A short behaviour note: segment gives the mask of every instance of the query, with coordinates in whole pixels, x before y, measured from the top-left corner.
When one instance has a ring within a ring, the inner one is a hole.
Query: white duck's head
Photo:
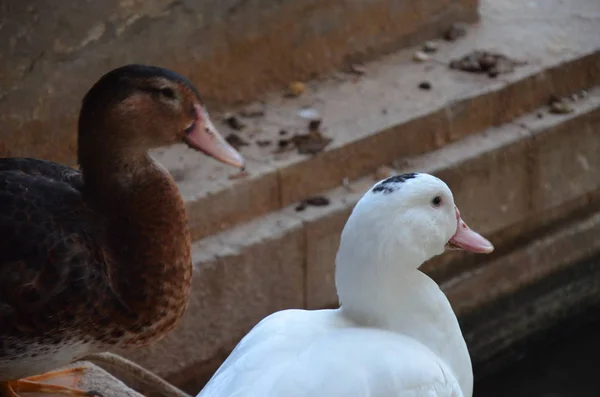
[[[447,249],[461,249],[479,253],[488,253],[493,251],[493,245],[486,239],[468,227],[461,217],[459,210],[455,205],[452,192],[446,184],[438,178],[424,173],[409,173],[391,177],[376,183],[358,202],[352,212],[344,228],[336,261],[337,268],[351,266],[363,267],[366,269],[347,269],[356,274],[366,272],[386,273],[418,268],[424,261],[442,253]]]

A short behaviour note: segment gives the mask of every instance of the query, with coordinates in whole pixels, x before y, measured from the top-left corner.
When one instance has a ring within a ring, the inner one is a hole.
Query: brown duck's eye
[[[193,123],[189,124],[191,125],[187,127],[184,131],[186,135],[188,135],[193,131],[196,124],[194,121]]]
[[[170,99],[176,99],[176,95],[173,89],[168,87],[163,88],[159,89],[160,94]]]
[[[431,200],[433,206],[438,207],[440,206],[442,202],[442,198],[439,196],[437,196],[433,198],[432,201]]]

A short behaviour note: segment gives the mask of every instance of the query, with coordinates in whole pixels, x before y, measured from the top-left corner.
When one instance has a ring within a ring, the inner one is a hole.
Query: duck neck
[[[423,262],[417,253],[396,256],[394,260],[376,263],[372,260],[360,263],[361,257],[355,253],[350,256],[338,255],[336,271],[336,281],[342,312],[360,325],[384,329],[411,337],[427,347],[447,364],[457,378],[466,397],[471,395],[473,381],[470,357],[456,317],[447,298],[436,283],[417,268]],[[406,258],[407,262],[401,264],[399,258]]]
[[[84,196],[107,220],[106,235],[112,264],[108,262],[108,269],[114,289],[126,310],[134,315],[123,321],[136,330],[148,328],[148,336],[163,334],[174,326],[185,310],[191,283],[192,267],[190,248],[190,240],[184,203],[175,183],[166,170],[145,153],[137,155],[129,153],[126,162],[114,157],[108,161],[98,160],[81,163],[84,180]],[[138,343],[149,342],[139,333],[135,338]]]

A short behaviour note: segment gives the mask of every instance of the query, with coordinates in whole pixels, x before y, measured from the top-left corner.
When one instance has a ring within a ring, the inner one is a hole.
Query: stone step
[[[156,152],[156,158],[168,167],[176,178],[187,203],[193,239],[200,239],[251,220],[338,185],[346,178],[351,181],[369,174],[382,164],[388,164],[396,158],[421,154],[492,126],[508,122],[547,103],[551,95],[564,96],[600,83],[600,40],[595,30],[570,11],[588,4],[588,0],[579,0],[572,5],[559,7],[553,11],[552,22],[528,22],[526,41],[517,34],[522,19],[527,19],[530,11],[518,9],[496,9],[496,3],[482,2],[481,25],[473,28],[464,40],[443,44],[431,62],[424,64],[412,62],[413,49],[391,55],[367,65],[367,73],[359,78],[346,76],[314,84],[302,97],[290,99],[274,94],[264,105],[264,117],[240,118],[248,127],[238,132],[222,124],[220,128],[224,134],[235,133],[250,144],[240,149],[248,161],[249,177],[229,180],[236,171],[194,153],[181,145]],[[493,78],[448,69],[448,61],[461,57],[474,49],[490,49],[529,63],[510,73]],[[322,117],[322,132],[333,141],[321,152],[315,155],[298,154],[295,149],[282,153],[276,153],[279,141],[297,133],[306,133],[308,122],[298,115],[299,110],[308,108],[316,110]],[[431,81],[432,89],[426,92],[417,88],[420,81]],[[559,39],[566,34],[569,38],[568,50]]]
[[[594,252],[600,252],[600,241],[590,241],[600,224],[599,215],[589,216],[588,212],[599,211],[600,204],[600,136],[596,133],[600,127],[600,86],[589,91],[587,98],[573,104],[574,111],[566,115],[546,115],[539,119],[540,109],[509,123],[468,136],[437,150],[398,161],[400,172],[418,170],[433,173],[444,179],[454,191],[456,201],[468,223],[491,239],[498,249],[490,256],[448,253],[425,264],[422,269],[442,284],[460,316],[465,316],[553,272],[558,271]],[[376,180],[370,176],[325,192],[331,203],[325,207],[310,207],[298,213],[293,205],[195,243],[193,247],[195,270],[190,306],[181,326],[162,342],[142,352],[128,355],[178,385],[197,391],[244,334],[258,321],[274,311],[286,308],[318,308],[336,306],[337,300],[333,284],[334,258],[341,230],[354,204]],[[585,218],[580,228],[569,224],[577,215]]]
[[[187,76],[196,84],[211,107],[217,108],[259,98],[271,90],[280,89],[292,81],[312,79],[361,61],[440,35],[455,21],[473,22],[478,19],[478,0],[430,0],[426,2],[409,2],[389,0],[322,0],[288,1],[265,0],[243,1],[236,0],[200,1],[187,0],[111,1],[94,4],[50,3],[26,0],[2,8],[0,15],[0,131],[4,145],[0,145],[0,155],[27,155],[74,163],[76,117],[82,96],[92,83],[108,70],[127,63],[146,63],[169,67]]]

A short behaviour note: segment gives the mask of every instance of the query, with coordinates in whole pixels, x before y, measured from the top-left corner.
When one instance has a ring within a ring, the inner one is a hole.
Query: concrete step
[[[449,252],[425,264],[422,269],[444,285],[444,289],[461,317],[466,316],[546,276],[600,251],[600,241],[592,237],[598,233],[600,215],[589,216],[587,212],[599,211],[600,202],[600,138],[597,133],[600,126],[600,86],[589,91],[588,96],[574,104],[574,112],[566,115],[546,115],[540,118],[541,109],[498,127],[493,127],[422,155],[399,159],[400,172],[418,170],[437,174],[449,184],[467,222],[490,238],[498,250],[488,257]],[[162,342],[145,351],[128,355],[178,385],[187,386],[190,391],[198,390],[237,342],[257,321],[276,310],[295,307],[314,308],[331,307],[337,304],[333,281],[334,258],[341,230],[355,202],[375,181],[371,175],[323,193],[332,201],[327,207],[310,207],[298,213],[293,205],[194,243],[195,273],[190,307],[180,327]],[[568,223],[582,212],[588,217],[575,226]]]
[[[243,131],[235,131],[221,123],[220,128],[225,134],[235,133],[248,142],[241,150],[248,160],[248,178],[228,180],[235,171],[196,154],[181,146],[158,151],[155,156],[172,171],[187,202],[193,239],[204,238],[339,185],[345,178],[353,180],[371,173],[378,167],[400,157],[418,155],[492,126],[508,122],[545,104],[552,95],[567,95],[600,83],[600,37],[570,9],[587,6],[587,0],[579,0],[571,6],[554,8],[551,21],[530,19],[527,10],[494,8],[492,4],[482,3],[480,26],[473,28],[464,40],[443,45],[426,65],[412,62],[413,49],[394,54],[367,65],[367,73],[359,78],[346,76],[311,85],[302,97],[289,99],[274,94],[264,105],[265,116],[253,118],[240,118],[247,126]],[[490,49],[529,63],[495,79],[448,69],[449,60],[461,57],[474,49]],[[295,150],[277,154],[278,142],[296,133],[306,133],[308,122],[297,115],[305,107],[317,110],[323,118],[322,131],[332,141],[323,152],[313,155],[300,154]],[[527,37],[516,35],[523,20],[528,20]],[[429,91],[418,90],[419,81],[429,81],[434,87]],[[565,42],[560,38],[569,36],[568,50]],[[270,146],[260,147],[259,142],[270,142]],[[280,130],[288,131],[281,137]]]
[[[257,0],[250,1],[228,0],[160,0],[138,1],[112,0],[95,4],[42,2],[35,0],[27,0],[0,7],[0,132],[4,146],[0,144],[0,155],[27,155],[74,163],[76,117],[82,96],[95,80],[112,68],[133,62],[154,64],[169,67],[189,77],[197,86],[213,109],[259,98],[271,90],[280,89],[292,81],[312,79],[349,66],[353,62],[359,62],[439,35],[455,21],[473,22],[477,20],[477,0],[429,0],[425,3],[389,0],[315,0],[293,1]]]

